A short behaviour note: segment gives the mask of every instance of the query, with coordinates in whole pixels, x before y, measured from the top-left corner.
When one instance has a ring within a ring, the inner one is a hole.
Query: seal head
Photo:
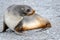
[[[20,9],[23,10],[24,14],[28,16],[33,15],[35,12],[36,11],[29,6],[25,5],[22,6],[25,6]]]
[[[8,10],[14,12],[13,14],[23,16],[29,16],[34,14],[35,12],[36,11],[29,6],[27,5],[13,5],[12,7],[8,7]]]
[[[4,20],[6,25],[12,30],[14,30],[14,29],[17,25],[20,25],[20,27],[23,27],[19,24],[22,24],[20,22],[23,20],[24,16],[28,16],[34,14],[35,11],[29,6],[27,5],[12,5],[8,7],[5,13],[4,17],[5,19]]]

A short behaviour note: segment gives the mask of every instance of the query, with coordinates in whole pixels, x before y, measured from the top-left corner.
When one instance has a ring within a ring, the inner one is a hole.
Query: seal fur
[[[6,29],[10,28],[11,30],[13,30],[14,32],[18,33],[22,31],[26,31],[27,30],[39,29],[39,28],[47,28],[47,27],[51,27],[51,23],[48,20],[35,13],[35,11],[28,6],[25,5],[13,5],[7,8],[7,11],[5,12],[5,15],[4,15],[4,22],[3,23],[4,23],[4,29],[3,30],[4,33],[6,31]],[[29,9],[28,11],[27,9]],[[30,11],[31,10],[31,11]]]

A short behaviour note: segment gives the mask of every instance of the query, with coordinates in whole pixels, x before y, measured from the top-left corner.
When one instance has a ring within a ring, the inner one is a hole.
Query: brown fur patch
[[[15,31],[20,32],[22,32],[23,29],[19,27],[17,27],[16,26]]]

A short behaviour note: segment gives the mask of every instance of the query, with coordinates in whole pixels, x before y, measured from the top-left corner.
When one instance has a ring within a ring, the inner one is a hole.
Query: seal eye
[[[30,12],[30,9],[25,10],[28,12]]]

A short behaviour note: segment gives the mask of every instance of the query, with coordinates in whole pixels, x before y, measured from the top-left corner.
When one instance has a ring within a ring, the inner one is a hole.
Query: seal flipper
[[[15,32],[19,32],[17,33],[22,32],[22,26],[23,24],[22,19],[15,28]]]
[[[3,23],[3,31],[1,32],[5,32],[8,28],[8,27],[5,23],[4,21]]]

